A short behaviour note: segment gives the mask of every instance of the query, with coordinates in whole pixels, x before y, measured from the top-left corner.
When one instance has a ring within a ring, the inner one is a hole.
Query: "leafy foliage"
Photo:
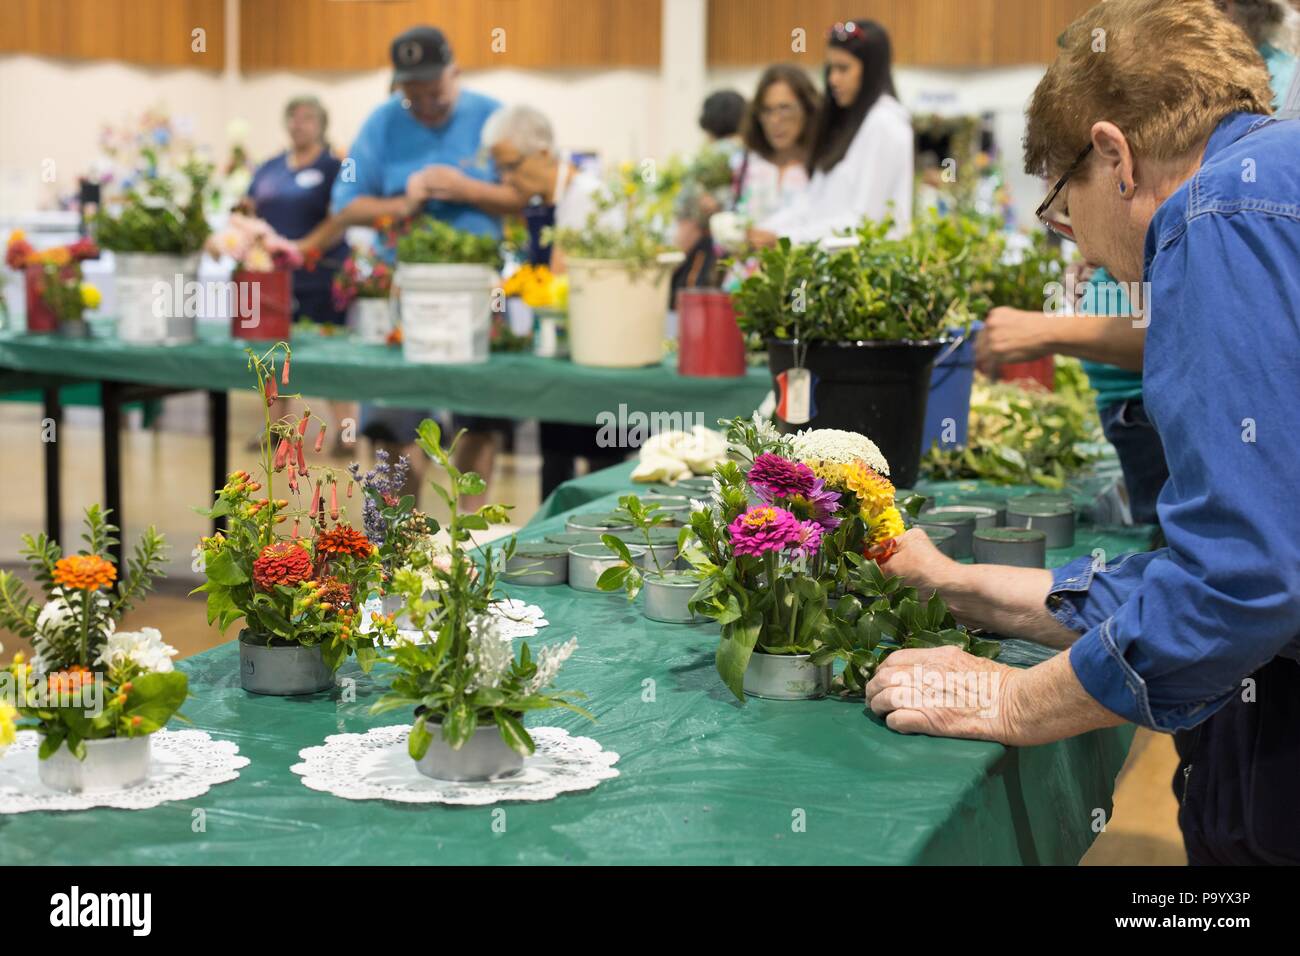
[[[666,526],[671,519],[669,515],[662,513],[658,503],[643,503],[637,495],[619,497],[619,507],[613,514],[628,524],[643,537],[648,554],[658,574],[663,575],[666,571],[659,559],[651,533],[653,529]],[[634,600],[644,584],[644,573],[632,556],[625,541],[612,534],[603,534],[601,538],[602,542],[622,559],[622,564],[603,570],[597,581],[597,587],[603,591],[625,590],[629,601]],[[678,554],[690,533],[686,528],[678,537]]]
[[[414,221],[409,230],[397,240],[397,258],[400,263],[421,264],[484,264],[499,269],[501,264],[499,241],[491,235],[482,235],[459,230],[428,215]]]
[[[211,182],[213,171],[212,165],[192,158],[181,168],[179,176],[162,176],[151,173],[157,158],[147,149],[143,155],[149,164],[138,184],[127,192],[119,211],[101,210],[94,219],[94,234],[100,245],[115,252],[170,254],[190,254],[200,250],[210,231],[204,213],[204,198]]]

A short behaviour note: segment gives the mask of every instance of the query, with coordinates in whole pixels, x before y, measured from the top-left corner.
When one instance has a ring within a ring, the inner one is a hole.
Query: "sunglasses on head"
[[[1061,177],[1036,211],[1036,216],[1048,230],[1065,239],[1075,241],[1074,232],[1068,214],[1052,212],[1051,207],[1072,176],[1079,170],[1090,154],[1094,146],[1090,142]]]
[[[844,43],[863,38],[864,33],[854,21],[838,22],[832,26],[828,32],[828,38]]]

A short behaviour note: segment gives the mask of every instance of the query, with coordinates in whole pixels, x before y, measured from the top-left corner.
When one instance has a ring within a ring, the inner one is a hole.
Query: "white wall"
[[[223,80],[219,74],[182,69],[156,70],[114,63],[65,62],[23,55],[0,56],[0,217],[49,207],[56,194],[69,194],[95,154],[101,126],[133,119],[152,106],[162,105],[219,159],[227,154],[227,123],[236,118],[248,121],[250,155],[260,160],[284,147],[280,119],[284,102],[304,91],[317,94],[330,110],[330,138],[336,148],[343,151],[370,110],[387,94],[389,71],[329,74],[260,73]],[[673,92],[679,83],[669,59],[669,81],[661,81],[659,70],[555,71],[492,70],[467,72],[464,84],[507,102],[527,102],[549,113],[565,146],[593,150],[610,159],[660,156],[702,141],[696,127],[698,102],[688,108]],[[897,70],[901,98],[914,111],[971,114],[993,111],[1013,194],[1025,222],[1041,197],[1042,186],[1021,174],[1020,148],[1024,106],[1043,69],[1039,67],[973,71]],[[730,86],[751,96],[761,69],[708,70],[702,93]],[[54,162],[55,181],[42,182],[43,162]]]

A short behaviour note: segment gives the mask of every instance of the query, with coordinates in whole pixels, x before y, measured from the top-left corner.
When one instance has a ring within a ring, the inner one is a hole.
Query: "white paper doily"
[[[498,619],[501,633],[515,639],[535,636],[541,628],[549,625],[541,608],[517,599],[502,599],[489,606],[489,613]],[[382,613],[382,603],[377,597],[363,604],[363,617],[359,632],[364,634],[371,630],[370,612]],[[399,637],[418,643],[424,643],[423,636],[418,630],[398,629]]]
[[[409,724],[372,728],[364,734],[344,734],[327,736],[324,745],[300,750],[301,762],[290,769],[301,776],[306,787],[351,800],[388,800],[406,803],[435,803],[461,805],[488,805],[506,801],[545,801],[567,792],[593,789],[600,781],[620,775],[613,765],[620,758],[616,752],[606,751],[592,738],[573,736],[559,727],[529,729],[537,749],[518,774],[499,780],[480,782],[439,781],[420,774],[407,750]]]
[[[38,774],[38,753],[41,737],[33,731],[23,731],[0,760],[0,815],[37,811],[73,811],[104,807],[131,810],[148,809],[169,801],[191,799],[205,793],[214,785],[236,779],[240,769],[250,764],[249,758],[238,755],[238,746],[230,741],[214,740],[206,732],[192,729],[164,730],[152,734],[150,776],[145,782],[122,790],[77,794],[51,790],[40,782]]]

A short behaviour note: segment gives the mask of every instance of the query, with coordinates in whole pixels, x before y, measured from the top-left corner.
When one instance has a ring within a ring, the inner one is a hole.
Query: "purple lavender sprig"
[[[362,475],[358,464],[354,462],[349,467],[349,472],[365,492],[375,491],[390,507],[397,504],[409,473],[409,459],[402,455],[395,465],[391,464],[387,450],[378,449],[375,456],[376,463],[374,468]],[[363,526],[368,539],[379,548],[384,545],[389,529],[378,505],[373,496],[368,493],[364,496],[363,513]]]

